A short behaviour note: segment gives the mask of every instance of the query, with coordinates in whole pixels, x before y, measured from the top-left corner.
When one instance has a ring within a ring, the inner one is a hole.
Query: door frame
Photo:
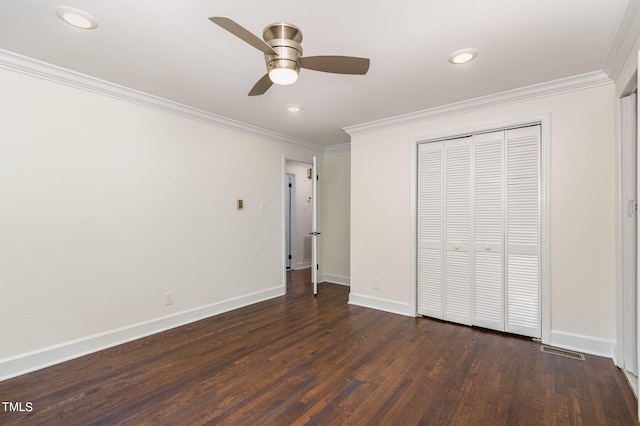
[[[623,228],[622,219],[626,212],[626,205],[622,192],[622,160],[621,155],[623,142],[622,137],[623,122],[622,117],[622,99],[638,89],[638,66],[630,79],[621,91],[616,94],[616,125],[617,129],[616,146],[616,247],[617,254],[616,271],[616,309],[617,313],[616,324],[616,334],[617,344],[614,353],[614,362],[625,374],[632,390],[637,398],[639,391],[638,380],[628,376],[624,367],[625,352],[624,294],[623,259]],[[637,113],[636,117],[638,128],[636,143],[636,153],[637,157],[636,164],[637,179],[636,190],[636,203],[640,198],[640,96],[637,96]],[[640,272],[636,269],[637,322],[636,323],[636,353],[639,359],[638,364],[640,369],[640,308]],[[636,229],[636,252],[637,256],[636,267],[640,264],[640,238],[638,238],[638,229]]]
[[[625,224],[627,220],[628,200],[625,193],[625,183],[632,178],[625,173],[626,168],[624,162],[630,158],[624,155],[627,149],[636,151],[636,155],[630,171],[635,181],[637,179],[638,161],[638,143],[637,138],[631,141],[623,139],[623,135],[628,132],[629,128],[625,128],[627,124],[622,105],[624,97],[617,98],[619,136],[618,141],[618,148],[616,153],[617,161],[617,192],[616,197],[618,244],[619,255],[617,268],[619,269],[617,298],[622,316],[618,318],[619,323],[618,330],[618,355],[619,359],[616,363],[624,372],[635,394],[638,395],[638,384],[637,371],[635,377],[631,370],[627,369],[629,350],[633,344],[633,340],[629,339],[629,324],[626,320],[631,316],[637,325],[637,277],[631,288],[625,278],[628,272],[627,265],[628,255],[635,254],[629,269],[635,269],[637,275],[637,234],[637,227],[635,233],[635,249],[628,251],[628,242],[625,237]],[[633,307],[629,313],[629,304],[628,291],[636,294],[635,307],[635,313]],[[637,202],[637,181],[636,183],[636,191],[633,195],[633,199]],[[637,130],[638,119],[637,110],[634,118]],[[637,359],[637,343],[633,349]],[[636,108],[638,107],[636,95]],[[637,213],[634,214],[637,219]],[[637,326],[636,333],[637,340]]]
[[[460,137],[476,133],[483,133],[536,124],[541,124],[540,183],[540,299],[541,342],[548,344],[552,341],[551,322],[550,253],[550,141],[551,135],[550,128],[551,118],[550,113],[499,122],[478,125],[412,137],[410,141],[411,162],[410,167],[411,212],[410,231],[412,236],[413,254],[411,258],[411,270],[413,275],[414,289],[411,293],[410,304],[413,308],[415,317],[417,314],[418,301],[417,288],[417,269],[418,247],[417,224],[417,208],[418,190],[417,186],[418,172],[418,145],[427,142]]]

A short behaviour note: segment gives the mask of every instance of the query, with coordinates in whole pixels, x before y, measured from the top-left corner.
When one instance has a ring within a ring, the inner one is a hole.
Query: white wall
[[[304,255],[304,242],[306,237],[309,237],[312,230],[312,214],[313,209],[312,198],[312,179],[307,178],[307,170],[311,168],[311,164],[291,161],[286,161],[287,173],[295,175],[295,192],[292,198],[293,222],[293,234],[292,249],[293,253],[292,264],[292,269],[299,269],[311,267],[311,258],[305,259]]]
[[[616,337],[615,284],[615,154],[614,85],[602,86],[481,109],[470,112],[353,134],[351,144],[351,301],[411,315],[415,312],[415,247],[412,223],[415,219],[414,186],[416,168],[412,161],[415,144],[412,139],[471,127],[490,126],[531,116],[551,114],[551,242],[551,331],[554,342],[579,349],[611,355]],[[373,279],[378,279],[380,288],[376,290],[371,287]]]
[[[321,206],[323,221],[321,241],[322,239],[324,249],[321,260],[321,270],[325,271],[322,280],[335,283],[348,285],[350,281],[350,195],[350,147],[347,145],[328,150],[324,156],[324,168],[321,172],[320,180],[325,191],[325,201]]]
[[[301,145],[291,144],[262,136],[224,129],[210,124],[0,68],[0,242],[0,280],[2,291],[0,299],[0,379],[155,331],[284,293],[284,253],[283,234],[284,157],[308,161],[319,152]],[[164,307],[163,292],[173,291],[174,304]],[[236,211],[237,198],[245,199],[245,210]],[[266,212],[259,211],[260,202],[267,204]]]

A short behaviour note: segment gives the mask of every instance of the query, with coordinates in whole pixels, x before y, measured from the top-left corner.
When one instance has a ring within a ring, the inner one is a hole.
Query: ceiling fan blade
[[[347,74],[357,74],[361,75],[366,74],[369,68],[370,60],[367,58],[363,58],[344,56],[313,56],[311,57],[302,57],[300,60],[300,67],[313,70],[332,73]]]
[[[258,37],[227,17],[210,17],[209,20],[231,33],[242,40],[266,54],[273,55],[278,55],[276,51]]]
[[[273,84],[271,80],[270,79],[268,74],[265,74],[253,87],[249,93],[248,96],[255,96],[264,94],[271,86]]]

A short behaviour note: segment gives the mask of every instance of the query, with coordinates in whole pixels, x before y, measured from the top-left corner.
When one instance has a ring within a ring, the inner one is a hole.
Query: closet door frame
[[[540,124],[540,192],[539,196],[540,216],[540,281],[541,337],[542,343],[551,343],[550,268],[550,132],[551,114],[542,114],[515,119],[475,125],[471,126],[426,134],[413,137],[409,141],[411,153],[410,175],[411,205],[411,233],[413,240],[412,270],[414,286],[410,302],[414,310],[414,315],[418,317],[418,296],[417,292],[418,275],[417,271],[418,251],[417,223],[418,175],[418,145],[424,143],[462,137],[478,133],[484,133],[505,130],[517,127]]]

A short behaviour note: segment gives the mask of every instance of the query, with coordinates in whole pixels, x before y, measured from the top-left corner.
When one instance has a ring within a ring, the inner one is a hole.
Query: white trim
[[[351,148],[351,144],[349,143],[344,143],[346,144],[341,144],[333,145],[325,147],[325,152],[339,151],[344,150],[348,150]]]
[[[635,376],[627,371],[623,369],[622,369],[627,381],[633,392],[637,400],[638,398],[638,377]]]
[[[539,117],[539,121],[541,124],[541,145],[540,198],[541,204],[540,208],[541,234],[540,248],[541,264],[540,269],[541,289],[541,298],[540,302],[541,316],[541,339],[543,343],[550,341],[551,337],[551,228],[550,224],[551,212],[551,120],[550,113]]]
[[[409,268],[411,280],[414,284],[413,289],[409,295],[409,304],[413,309],[413,316],[418,316],[418,246],[419,242],[418,235],[418,215],[417,211],[418,207],[418,148],[419,142],[412,137],[410,140],[410,164],[408,165],[410,178],[409,189],[411,196],[409,201],[410,213],[409,223],[412,249],[412,255],[410,259],[410,266]]]
[[[631,62],[629,68],[624,69],[628,59],[637,53],[638,48],[635,44],[640,37],[640,2],[633,0],[628,3],[627,8],[619,27],[604,66],[604,70],[613,81],[629,81],[633,72],[636,68],[636,64]],[[619,97],[624,93],[618,93]]]
[[[324,282],[342,285],[349,286],[350,286],[350,277],[328,274],[322,274],[320,280],[320,282]]]
[[[343,128],[350,136],[357,134],[389,128],[454,115],[506,104],[548,96],[600,86],[612,83],[612,81],[602,70],[575,76],[498,93],[455,103],[379,120]]]
[[[285,287],[285,292],[286,294],[287,271],[292,268],[287,268],[287,261],[286,257],[288,256],[287,249],[286,235],[287,225],[287,203],[286,186],[288,181],[287,176],[287,165],[286,167],[287,159],[284,153],[282,154],[281,169],[282,180],[281,181],[281,227],[282,231],[281,250],[282,256],[281,260],[282,270],[282,282]],[[291,267],[293,263],[293,255],[290,263]]]
[[[276,287],[204,306],[113,330],[76,340],[67,342],[0,360],[0,381],[21,375],[128,342],[230,311],[280,296],[285,295],[285,286],[281,285]]]
[[[609,358],[613,358],[615,342],[610,340],[600,339],[589,336],[582,335],[559,331],[555,330],[551,330],[550,334],[551,338],[549,342],[543,342],[549,345],[571,350]]]
[[[550,170],[551,158],[550,154],[551,132],[551,114],[542,114],[500,122],[471,126],[465,128],[416,136],[411,137],[411,191],[413,195],[411,202],[412,215],[411,220],[411,229],[413,241],[413,265],[412,270],[415,286],[415,292],[411,294],[410,302],[417,312],[417,226],[416,222],[417,210],[417,145],[421,143],[443,139],[448,139],[475,134],[495,131],[540,123],[541,127],[541,169],[540,173],[541,227],[541,297],[540,301],[541,317],[541,339],[543,343],[549,343],[551,339],[551,271],[550,216],[551,218]]]
[[[374,297],[360,294],[350,293],[348,303],[354,305],[383,311],[412,317],[415,317],[414,308],[409,305],[409,303],[405,303],[392,300]]]
[[[622,168],[623,160],[621,156],[622,146],[622,131],[623,127],[622,112],[622,98],[617,98],[615,104],[616,122],[615,171],[616,169],[615,184],[616,186],[615,191],[616,203],[615,201],[616,219],[615,223],[616,241],[615,253],[616,259],[616,335],[617,343],[615,347],[613,359],[615,365],[624,371],[624,349],[625,345],[624,336],[624,315],[623,306],[624,282],[622,274],[623,268],[623,223],[622,219],[623,215],[622,208],[623,197],[622,178],[623,177]]]
[[[90,92],[180,116],[239,132],[303,146],[318,151],[323,151],[324,147],[275,132],[260,128],[225,117],[152,95],[110,82],[30,58],[8,51],[0,49],[0,67],[12,71]]]
[[[304,262],[298,262],[295,267],[290,268],[293,270],[298,270],[307,269],[311,267],[312,263],[312,261],[306,261]]]

